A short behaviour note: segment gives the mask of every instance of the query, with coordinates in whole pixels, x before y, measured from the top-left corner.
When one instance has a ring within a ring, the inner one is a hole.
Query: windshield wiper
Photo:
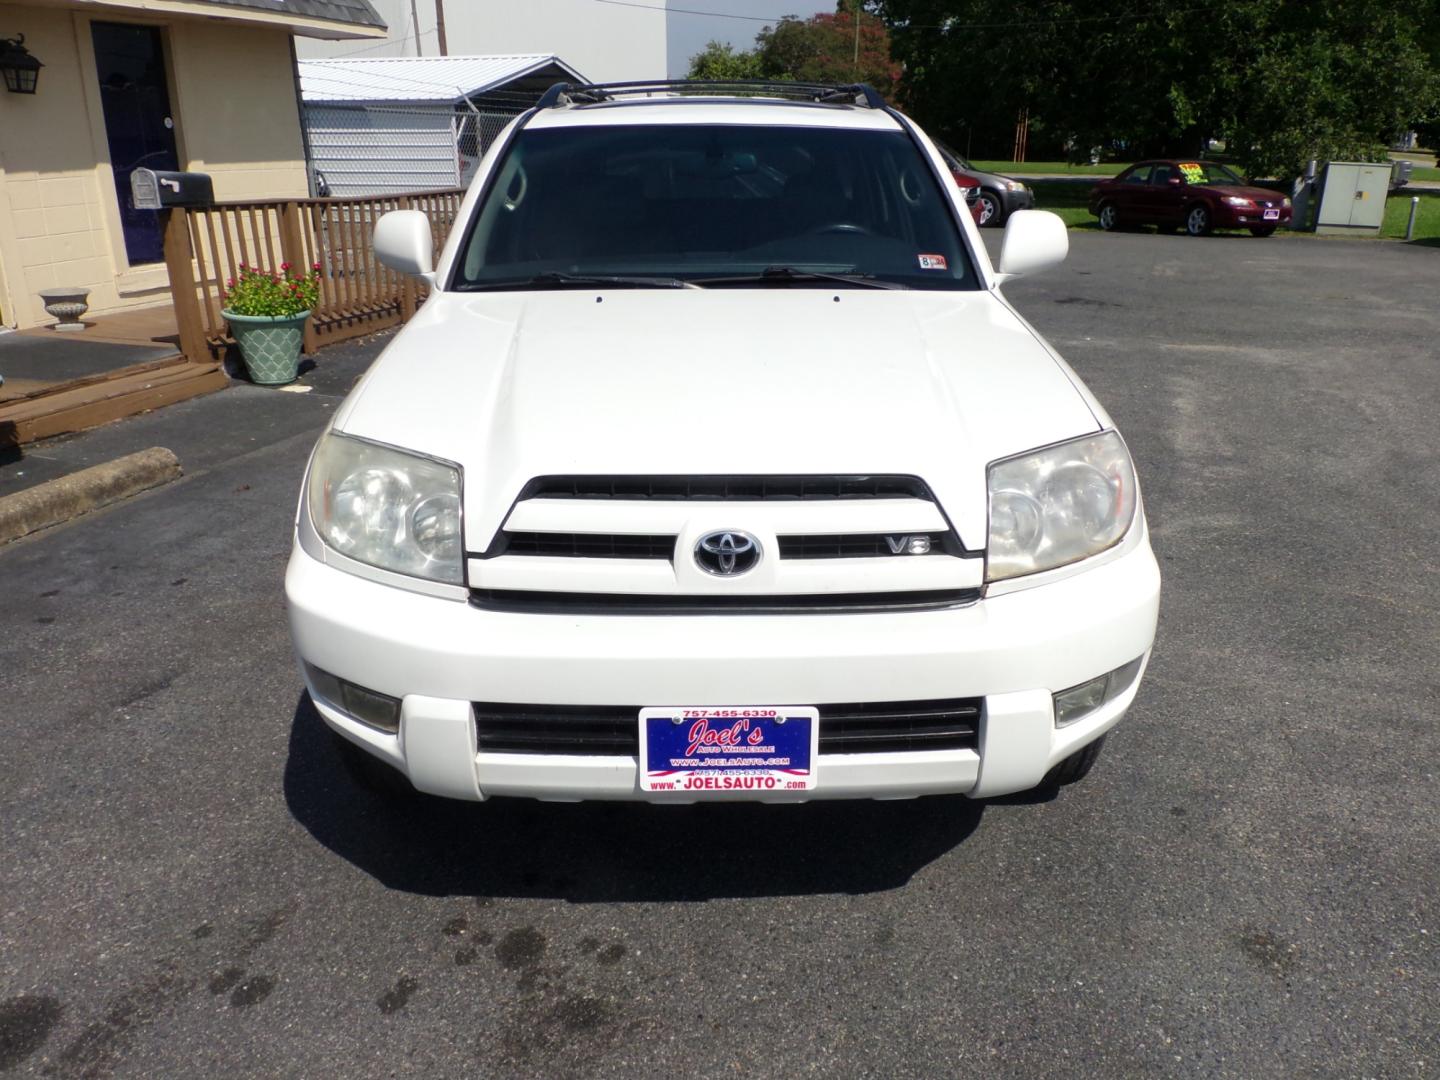
[[[675,277],[657,276],[637,276],[594,274],[575,274],[559,271],[549,271],[527,278],[465,283],[458,286],[458,291],[473,291],[536,288],[560,288],[602,286],[634,288],[700,288],[701,286]]]
[[[861,287],[888,289],[907,289],[904,284],[882,280],[872,274],[852,273],[839,273],[805,270],[792,266],[770,266],[759,272],[751,274],[696,279],[706,285],[755,284],[772,284],[783,285],[799,283],[834,282]]]

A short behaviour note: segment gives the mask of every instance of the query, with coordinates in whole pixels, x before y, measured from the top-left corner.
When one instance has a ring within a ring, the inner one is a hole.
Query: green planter
[[[222,311],[230,326],[251,380],[260,385],[281,385],[296,380],[303,341],[303,326],[310,313],[305,311],[292,316],[248,316]]]

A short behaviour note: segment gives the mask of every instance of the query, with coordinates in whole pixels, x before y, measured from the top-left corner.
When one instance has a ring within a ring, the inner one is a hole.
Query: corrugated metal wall
[[[356,196],[451,188],[459,184],[455,127],[458,116],[449,105],[405,106],[306,104],[303,111],[313,167],[321,176],[331,196]]]

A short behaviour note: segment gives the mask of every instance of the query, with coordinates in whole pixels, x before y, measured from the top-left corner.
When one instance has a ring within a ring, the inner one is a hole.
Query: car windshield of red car
[[[1245,181],[1223,165],[1211,162],[1180,162],[1178,167],[1186,182],[1193,185],[1228,186],[1243,186]]]

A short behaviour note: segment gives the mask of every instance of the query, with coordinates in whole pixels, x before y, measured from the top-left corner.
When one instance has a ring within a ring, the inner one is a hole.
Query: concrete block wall
[[[212,173],[217,200],[298,198],[309,194],[287,33],[279,29],[239,26],[165,16],[145,17],[117,11],[95,16],[82,11],[0,2],[0,35],[26,34],[26,47],[44,63],[36,96],[0,93],[0,325],[25,327],[50,323],[37,294],[41,289],[73,285],[89,288],[92,315],[170,302],[164,264],[129,265],[125,248],[95,66],[90,26],[93,17],[161,26],[171,70],[171,102],[183,168]]]

